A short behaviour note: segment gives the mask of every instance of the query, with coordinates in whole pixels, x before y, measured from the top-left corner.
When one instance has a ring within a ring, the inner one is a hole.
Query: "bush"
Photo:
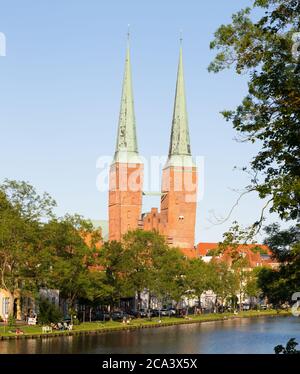
[[[80,325],[80,322],[76,315],[73,317],[73,324],[76,325]]]
[[[55,323],[56,323],[62,320],[63,316],[62,312],[55,305],[51,303],[46,299],[42,299],[39,303],[39,308],[38,321],[40,324]]]
[[[274,349],[275,353],[278,354],[300,354],[300,351],[296,349],[296,347],[298,344],[295,340],[295,338],[293,338],[289,340],[285,347],[281,345],[277,345]]]
[[[10,316],[9,314],[8,321],[8,326],[10,329],[14,328],[16,324],[16,320],[14,316],[11,314]]]

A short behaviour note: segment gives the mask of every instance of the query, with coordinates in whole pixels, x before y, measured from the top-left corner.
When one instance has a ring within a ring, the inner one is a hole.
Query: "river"
[[[0,341],[0,353],[74,353],[109,353],[183,353],[228,353],[273,353],[274,346],[281,344],[285,345],[288,340],[293,337],[300,343],[300,318],[292,317],[261,317],[257,318],[244,318],[231,320],[165,327],[113,332],[95,335],[87,335],[34,339],[27,339]]]

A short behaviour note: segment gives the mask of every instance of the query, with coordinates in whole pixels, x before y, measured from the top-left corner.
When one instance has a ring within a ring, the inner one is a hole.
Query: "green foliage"
[[[212,267],[210,264],[206,263],[201,259],[191,259],[188,264],[186,274],[186,284],[188,289],[194,296],[199,298],[203,292],[210,289],[211,285],[211,280],[213,275],[212,272]]]
[[[175,248],[168,248],[162,255],[157,258],[156,267],[154,270],[153,275],[150,286],[150,290],[161,300],[165,299],[169,301],[174,300],[178,304],[182,297],[186,294],[188,287],[186,279],[188,272],[188,262],[179,250]]]
[[[296,347],[298,344],[295,340],[295,338],[291,338],[286,345],[286,347],[285,347],[281,345],[277,345],[274,349],[275,353],[278,354],[300,354],[300,351],[296,349]]]
[[[8,325],[9,329],[13,329],[16,325],[16,320],[15,318],[11,313],[8,318]]]
[[[52,304],[49,300],[45,299],[41,299],[39,302],[39,307],[38,320],[39,324],[56,323],[61,321],[63,317],[62,313],[56,305]]]
[[[254,226],[243,228],[237,223],[239,222],[234,221],[228,231],[223,234],[223,240],[218,245],[218,249],[219,253],[229,252],[231,257],[234,261],[240,259],[241,253],[239,249],[241,245],[246,244],[250,244],[253,251],[257,250],[256,244],[254,240],[255,230]]]
[[[63,218],[52,220],[44,226],[45,244],[50,256],[46,261],[44,267],[49,269],[47,283],[52,288],[58,288],[63,296],[72,306],[76,299],[82,298],[91,301],[106,296],[107,292],[111,292],[104,282],[104,273],[92,271],[100,265],[97,247],[86,244],[85,237],[87,233],[93,235],[93,230],[89,222],[77,215],[73,216],[68,216]]]
[[[272,252],[274,258],[281,262],[291,261],[296,254],[293,248],[300,240],[300,225],[293,226],[285,230],[281,230],[279,224],[273,224],[265,227],[264,230],[266,232],[267,236],[264,241],[264,244],[268,245]]]
[[[251,297],[258,297],[260,296],[262,292],[261,287],[260,287],[258,282],[259,278],[259,274],[262,268],[260,267],[258,267],[253,269],[248,273],[247,280],[247,281],[244,288],[245,294]]]
[[[262,289],[263,295],[267,297],[272,304],[279,305],[285,302],[290,302],[292,294],[299,291],[300,279],[300,245],[299,226],[289,228],[291,229],[281,231],[278,225],[272,225],[266,228],[266,232],[270,235],[266,238],[265,242],[269,245],[274,257],[281,263],[278,269],[270,269],[262,268],[258,275],[258,286]]]
[[[206,255],[209,256],[219,256],[221,254],[222,250],[220,249],[210,249],[207,253]]]
[[[6,289],[13,296],[15,289],[19,290],[22,296],[29,296],[35,298],[41,288],[58,289],[61,297],[67,301],[68,308],[75,309],[76,302],[92,306],[103,305],[113,307],[119,305],[121,297],[134,297],[137,293],[140,304],[142,292],[147,289],[151,296],[155,296],[164,304],[174,301],[178,304],[184,296],[200,297],[205,290],[213,290],[223,302],[229,296],[235,295],[241,284],[248,287],[248,293],[254,294],[254,281],[251,277],[252,286],[244,269],[246,265],[239,256],[234,256],[232,270],[226,264],[213,261],[207,264],[200,259],[187,259],[180,250],[167,245],[164,237],[155,232],[137,230],[129,232],[123,237],[121,242],[107,242],[99,249],[99,232],[94,230],[91,223],[78,215],[69,215],[59,218],[50,215],[45,222],[40,216],[41,212],[50,212],[53,200],[47,195],[38,196],[33,187],[22,182],[6,182],[0,189],[0,287]],[[43,324],[56,319],[60,316],[47,301],[41,301],[39,319]],[[238,241],[244,233],[236,225],[232,233],[228,233],[220,247],[231,244],[232,249],[237,248]]]
[[[28,185],[23,182],[7,181],[0,187],[0,270],[1,274],[0,283],[0,287],[5,289],[11,293],[22,284],[22,289],[34,292],[37,288],[39,279],[37,276],[38,269],[40,262],[39,254],[44,252],[42,244],[42,225],[37,219],[39,214],[47,211],[51,208],[52,204],[47,208],[49,202],[47,197],[43,202],[43,198],[36,193],[32,186]]]
[[[211,288],[220,299],[222,304],[228,296],[236,295],[238,290],[239,286],[238,280],[235,274],[229,267],[226,263],[222,262],[211,262],[213,276],[211,280]]]
[[[0,282],[0,287],[5,289],[13,295],[15,289],[19,289],[28,296],[34,296],[41,287],[59,289],[62,296],[72,305],[77,297],[89,300],[96,300],[112,291],[105,285],[103,273],[89,270],[99,265],[97,245],[100,238],[99,232],[94,230],[90,221],[85,220],[78,215],[71,216],[67,215],[62,218],[54,217],[52,210],[55,203],[48,194],[38,195],[33,187],[24,182],[6,181],[0,187],[0,271],[1,275]]]
[[[53,217],[53,209],[56,205],[56,203],[51,197],[48,193],[43,193],[43,195],[39,195],[33,186],[23,181],[19,181],[11,180],[6,179],[0,187],[0,191],[5,194],[7,198],[10,203],[19,213],[23,218],[30,220],[37,220],[43,218],[49,218]]]
[[[240,248],[241,244],[250,245],[251,251],[255,253],[259,252],[263,252],[259,246],[257,246],[254,240],[255,230],[254,226],[247,228],[241,228],[237,222],[233,222],[232,226],[228,231],[223,234],[223,241],[219,243],[218,248],[221,253],[227,253],[231,259],[231,269],[234,273],[235,281],[231,280],[235,284],[241,301],[246,295],[252,297],[257,297],[261,294],[261,289],[258,282],[258,269],[251,269],[249,261],[247,257]],[[239,307],[242,307],[241,303]]]
[[[293,39],[294,33],[299,32],[300,16],[300,3],[296,1],[276,0],[253,0],[253,6],[242,10],[232,16],[232,23],[225,25],[221,25],[215,33],[215,38],[209,47],[218,51],[214,61],[209,65],[209,70],[216,73],[226,68],[234,67],[238,74],[247,73],[248,79],[248,93],[241,103],[235,110],[222,112],[224,117],[227,121],[232,121],[234,129],[239,133],[241,142],[259,143],[260,149],[251,162],[249,170],[245,168],[251,176],[251,183],[246,187],[246,191],[257,191],[261,198],[267,198],[270,210],[276,212],[284,219],[296,219],[299,215],[300,191],[300,152],[299,148],[300,128],[300,60],[295,57],[294,51],[296,45]],[[257,15],[263,9],[263,16],[257,19]]]
[[[184,280],[185,269],[186,261],[179,250],[167,247],[164,237],[155,232],[136,230],[127,233],[124,237],[122,243],[114,242],[105,243],[101,251],[101,261],[106,270],[106,278],[108,283],[113,290],[112,297],[109,301],[112,304],[117,304],[121,296],[132,297],[137,292],[139,298],[142,291],[146,289],[153,293],[159,298],[172,298],[179,301],[186,290]]]

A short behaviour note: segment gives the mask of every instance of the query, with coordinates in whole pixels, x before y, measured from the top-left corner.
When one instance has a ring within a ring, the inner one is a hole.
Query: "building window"
[[[2,306],[2,314],[5,315],[9,313],[9,303],[10,301],[8,297],[4,297],[3,299]]]

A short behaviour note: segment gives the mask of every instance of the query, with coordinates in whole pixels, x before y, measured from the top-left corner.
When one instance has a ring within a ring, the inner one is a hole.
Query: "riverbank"
[[[166,317],[162,317],[160,323],[158,318],[154,318],[150,321],[147,319],[133,319],[130,323],[125,325],[121,322],[114,321],[100,322],[86,322],[76,326],[74,326],[72,331],[54,331],[50,333],[42,333],[42,327],[38,326],[18,325],[18,328],[22,330],[24,334],[20,335],[10,332],[8,326],[0,326],[0,340],[33,338],[41,338],[65,336],[85,334],[96,334],[105,333],[113,331],[130,330],[170,326],[184,324],[200,323],[225,320],[231,319],[267,316],[285,316],[290,315],[290,311],[280,311],[280,314],[275,310],[268,310],[264,311],[244,311],[237,314],[229,313],[215,314],[190,315],[186,318]]]

